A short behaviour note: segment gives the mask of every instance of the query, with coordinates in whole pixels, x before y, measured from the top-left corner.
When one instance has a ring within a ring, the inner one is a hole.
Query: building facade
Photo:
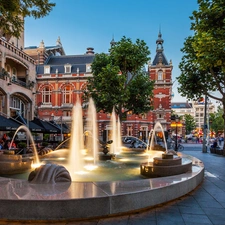
[[[36,117],[43,120],[50,121],[54,121],[59,124],[66,124],[70,126],[72,122],[72,118],[73,108],[77,101],[82,102],[83,88],[86,83],[88,78],[92,76],[91,65],[95,57],[94,48],[89,47],[83,55],[66,55],[62,46],[60,38],[57,39],[56,45],[50,46],[45,46],[44,41],[40,42],[39,46],[32,46],[24,48],[24,37],[23,33],[19,39],[1,34],[0,41],[0,112],[6,116],[15,118],[19,116],[27,121],[31,121]],[[155,81],[153,103],[154,109],[142,115],[133,115],[128,113],[126,118],[121,123],[121,136],[134,136],[147,141],[150,132],[154,127],[157,122],[160,122],[164,131],[170,129],[172,76],[172,61],[168,62],[164,54],[163,43],[161,32],[159,32],[156,42],[156,53],[153,62],[148,64],[147,72],[150,79]],[[111,126],[110,122],[112,115],[99,112],[97,116],[99,139],[106,140],[110,139],[111,133]],[[87,115],[86,110],[84,106],[83,112],[84,128]],[[115,44],[114,40],[109,44]]]
[[[36,89],[36,67],[34,59],[24,52],[24,44],[23,33],[19,39],[10,36],[6,36],[0,32],[0,113],[8,118],[11,117],[21,116],[29,120],[32,120],[34,113],[35,98],[33,94]]]
[[[61,43],[53,47],[45,47],[43,40],[39,47],[30,47],[24,50],[35,59],[37,64],[36,69],[36,80],[37,84],[35,93],[36,99],[36,108],[35,112],[38,117],[45,120],[54,120],[59,123],[67,123],[70,127],[72,120],[72,113],[73,107],[78,100],[82,102],[82,89],[85,85],[88,78],[92,76],[91,69],[91,64],[95,56],[94,49],[90,47],[87,50],[83,55],[65,55]],[[121,135],[126,136],[135,136],[147,141],[150,132],[153,128],[156,122],[161,122],[164,131],[170,129],[171,103],[172,73],[172,62],[168,63],[163,51],[163,40],[161,37],[161,33],[159,33],[156,43],[156,55],[152,64],[149,63],[147,71],[151,80],[155,80],[154,97],[154,110],[142,115],[133,115],[128,113],[126,119],[121,122]],[[111,114],[101,113],[101,112],[97,114],[98,131],[100,139],[107,140],[110,138],[111,132],[111,126],[110,124]],[[87,114],[86,109],[83,109],[83,116],[85,122]],[[42,57],[40,57],[40,48],[42,51]],[[45,59],[42,58],[47,55],[49,56]],[[49,54],[49,49],[51,49],[51,54]],[[56,51],[60,48],[60,52]]]

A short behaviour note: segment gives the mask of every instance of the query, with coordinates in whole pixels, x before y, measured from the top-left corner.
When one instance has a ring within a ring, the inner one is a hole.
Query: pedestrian
[[[219,141],[219,146],[223,145],[222,144],[222,137],[220,135],[218,139]]]
[[[211,146],[211,148],[217,148],[218,146],[217,140],[216,138]]]

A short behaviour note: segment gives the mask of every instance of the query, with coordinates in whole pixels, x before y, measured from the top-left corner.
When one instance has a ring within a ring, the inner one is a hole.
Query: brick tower
[[[149,63],[148,68],[150,79],[155,81],[154,92],[153,90],[154,96],[153,102],[154,106],[154,110],[152,112],[152,116],[153,126],[156,122],[160,122],[162,126],[165,131],[169,129],[170,127],[171,119],[170,121],[171,113],[171,104],[172,82],[172,71],[173,67],[172,65],[172,61],[168,62],[164,54],[163,44],[164,40],[162,39],[162,35],[159,31],[158,38],[156,41],[156,54],[152,63],[153,64]]]

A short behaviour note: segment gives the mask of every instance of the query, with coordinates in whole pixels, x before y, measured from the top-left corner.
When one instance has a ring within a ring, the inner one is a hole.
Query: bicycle
[[[177,143],[177,151],[181,151],[180,152],[184,150],[184,146],[179,143]],[[171,145],[171,148],[176,151],[176,148],[175,150],[176,146],[174,141]]]

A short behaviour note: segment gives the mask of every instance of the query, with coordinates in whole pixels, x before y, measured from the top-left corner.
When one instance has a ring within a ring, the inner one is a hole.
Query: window
[[[145,113],[142,114],[142,119],[147,119],[147,114]]]
[[[64,67],[65,71],[65,73],[71,73],[71,65],[70,64],[66,64]]]
[[[63,116],[67,116],[65,117],[70,116],[72,115],[71,111],[63,111]]]
[[[63,103],[67,103],[67,104],[72,102],[72,89],[70,85],[67,85],[67,87],[66,85],[62,91],[63,91]]]
[[[160,69],[160,71],[158,71],[158,80],[163,80],[163,73]]]
[[[44,74],[50,74],[50,66],[45,66],[44,69]]]
[[[50,87],[46,86],[42,91],[42,100],[43,104],[50,104],[51,102],[51,95],[52,91],[51,91]]]
[[[12,108],[16,110],[22,117],[26,117],[25,115],[26,113],[25,108],[25,104],[22,100],[17,97],[11,97],[10,102],[10,106],[11,110]]]
[[[91,72],[91,64],[86,64],[86,72]]]

